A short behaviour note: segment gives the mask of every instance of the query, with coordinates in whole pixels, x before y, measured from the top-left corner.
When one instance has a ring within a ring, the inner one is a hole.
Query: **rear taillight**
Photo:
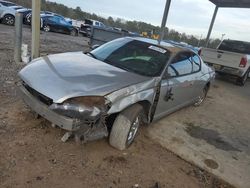
[[[241,61],[239,65],[240,68],[245,68],[247,64],[247,58],[246,57],[242,57]]]

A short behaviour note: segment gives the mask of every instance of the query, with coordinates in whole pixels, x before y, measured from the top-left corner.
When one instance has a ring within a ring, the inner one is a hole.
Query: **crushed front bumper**
[[[20,87],[20,93],[22,98],[27,105],[34,111],[38,114],[59,127],[68,131],[76,131],[80,129],[80,127],[83,123],[79,120],[70,118],[60,115],[53,111],[49,109],[49,106],[45,104],[40,101],[29,92],[25,87],[21,86]]]

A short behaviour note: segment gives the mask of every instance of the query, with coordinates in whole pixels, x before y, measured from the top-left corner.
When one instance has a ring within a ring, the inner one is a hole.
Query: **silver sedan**
[[[148,124],[161,118],[179,109],[192,104],[198,106],[204,101],[212,81],[215,75],[214,71],[204,63],[200,57],[195,52],[163,42],[159,43],[154,40],[142,38],[131,38],[127,37],[114,40],[86,53],[80,52],[57,54],[39,58],[33,61],[20,71],[19,75],[23,83],[20,88],[22,97],[26,104],[34,111],[41,116],[50,121],[52,125],[57,126],[67,131],[62,139],[64,141],[73,136],[77,141],[87,141],[99,139],[109,136],[109,141],[112,146],[118,149],[122,150],[128,147],[135,139],[139,126],[143,124]]]

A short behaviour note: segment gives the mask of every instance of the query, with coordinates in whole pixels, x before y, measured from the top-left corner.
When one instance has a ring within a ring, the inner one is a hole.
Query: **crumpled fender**
[[[106,100],[107,100],[111,102],[111,106],[108,112],[106,113],[111,114],[119,112],[120,112],[129,106],[142,101],[147,101],[151,104],[153,104],[153,102],[155,94],[156,89],[155,89],[158,82],[158,78],[152,78],[151,80],[127,87],[111,93],[105,96]]]

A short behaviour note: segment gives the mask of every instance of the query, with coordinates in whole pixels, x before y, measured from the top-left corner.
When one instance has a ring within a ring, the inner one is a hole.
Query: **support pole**
[[[210,25],[206,40],[206,47],[208,47],[211,34],[214,24],[217,14],[218,10],[218,8],[220,7],[216,6],[214,12]]]
[[[15,16],[15,37],[14,46],[15,44],[14,49],[14,61],[17,63],[21,62],[21,56],[22,40],[22,31],[23,17],[22,13],[16,13]]]
[[[32,0],[32,50],[32,54],[31,58],[33,59],[39,57],[40,55],[39,49],[40,47],[40,16],[41,4],[41,0]]]
[[[165,28],[167,20],[170,7],[171,3],[171,0],[166,0],[166,3],[164,12],[162,21],[161,26],[161,32],[160,37],[158,41],[160,44],[160,41],[162,41],[164,37],[165,33]]]

